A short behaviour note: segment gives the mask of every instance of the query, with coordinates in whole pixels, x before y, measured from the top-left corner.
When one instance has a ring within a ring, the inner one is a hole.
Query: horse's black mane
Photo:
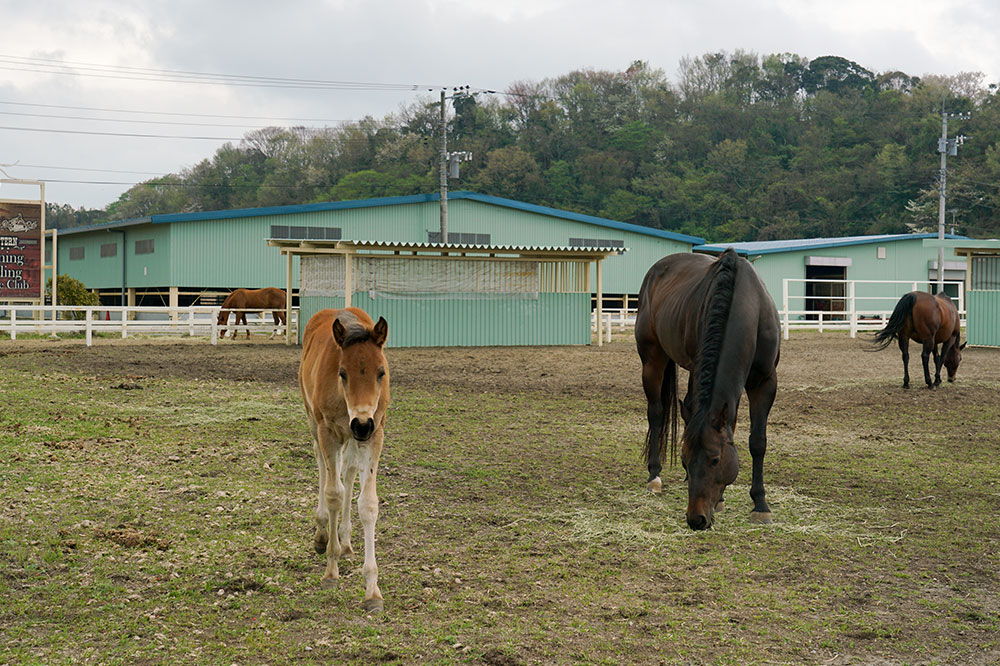
[[[713,394],[728,321],[735,290],[738,267],[738,255],[731,249],[727,249],[721,256],[713,267],[710,286],[701,313],[701,327],[698,356],[693,371],[693,386],[694,396],[693,413],[685,429],[685,441],[693,442],[704,427]]]

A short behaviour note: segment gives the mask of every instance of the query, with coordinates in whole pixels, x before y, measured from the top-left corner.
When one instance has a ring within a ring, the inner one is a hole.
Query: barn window
[[[881,246],[877,248],[877,259],[883,259],[883,260],[887,258],[887,251],[885,246]]]
[[[69,250],[69,260],[83,260],[85,257],[85,248],[81,246],[77,247],[71,247]]]
[[[100,250],[100,255],[102,258],[107,257],[113,257],[117,256],[117,243],[109,243],[107,244],[102,244]]]
[[[623,240],[602,239],[590,238],[574,238],[570,237],[568,245],[574,247],[624,247],[625,245]]]
[[[279,225],[271,225],[270,230],[270,237],[274,239],[297,239],[320,240],[340,240],[342,237],[342,229],[338,227],[314,227]]]
[[[135,240],[135,255],[144,254],[150,254],[154,253],[154,239]]]
[[[481,245],[491,245],[491,234],[485,233],[461,232],[448,232],[448,242],[454,244]],[[441,231],[428,231],[428,242],[433,243],[439,243],[441,238]]]

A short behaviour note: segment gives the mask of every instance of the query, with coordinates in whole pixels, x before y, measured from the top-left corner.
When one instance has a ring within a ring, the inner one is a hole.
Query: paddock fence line
[[[285,335],[285,327],[279,324],[277,329],[273,322],[272,309],[247,311],[247,324],[231,325],[240,309],[230,309],[230,320],[225,324],[217,324],[221,306],[198,306],[180,307],[156,306],[47,306],[12,304],[8,305],[0,304],[0,334],[8,334],[11,340],[16,340],[18,334],[33,334],[57,337],[59,333],[83,334],[87,345],[92,347],[94,334],[120,333],[122,340],[131,335],[148,335],[208,337],[213,345],[219,342],[221,330],[226,330],[225,336],[264,334],[274,337]],[[292,308],[290,325],[294,336],[298,329],[298,308]]]
[[[613,327],[617,327],[619,331],[623,331],[635,325],[637,309],[633,308],[622,308],[612,309],[602,308],[601,324],[606,333],[607,339],[610,340]],[[598,329],[597,315],[596,310],[592,310],[591,315],[591,332],[596,333]]]
[[[875,331],[884,327],[900,297],[911,291],[929,291],[936,281],[806,279],[802,278],[784,278],[782,288],[782,306],[779,311],[784,339],[788,339],[791,330],[848,330],[852,338],[856,337],[858,331]],[[965,285],[964,281],[944,281],[945,288],[955,286],[957,297],[953,297],[963,328],[966,324]],[[801,293],[792,293],[791,286],[802,284]]]

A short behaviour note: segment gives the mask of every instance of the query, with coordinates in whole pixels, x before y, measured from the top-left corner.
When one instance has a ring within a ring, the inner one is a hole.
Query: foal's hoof
[[[341,550],[341,559],[353,557],[354,551],[350,544],[345,544],[347,545],[342,545]]]
[[[654,494],[662,494],[662,482],[659,476],[658,476],[646,483],[647,489]]]
[[[321,536],[317,534],[314,538],[314,544],[313,544],[315,552],[320,555],[324,555],[326,553],[327,543],[327,539],[324,534],[321,538]]]
[[[331,578],[325,577],[321,579],[321,587],[324,589],[330,589],[336,587],[338,584],[338,578]]]
[[[772,516],[771,512],[762,512],[752,511],[750,515],[750,522],[753,524],[772,524]]]
[[[361,605],[363,610],[368,613],[380,613],[384,611],[384,600],[377,598],[373,598],[364,600]]]

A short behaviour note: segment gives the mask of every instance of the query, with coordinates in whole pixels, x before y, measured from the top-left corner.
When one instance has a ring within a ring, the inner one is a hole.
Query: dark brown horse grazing
[[[228,322],[230,311],[234,311],[236,317],[231,338],[235,339],[237,332],[236,327],[240,325],[247,325],[246,313],[258,313],[263,310],[271,310],[274,320],[275,330],[271,337],[278,333],[279,325],[285,325],[286,321],[285,309],[286,305],[286,292],[280,288],[269,287],[260,289],[247,289],[239,288],[229,294],[223,302],[217,323],[224,328]],[[225,339],[226,329],[222,328],[220,332],[220,337]],[[251,338],[249,328],[247,328],[247,339]]]
[[[661,259],[648,270],[641,287],[635,333],[638,352],[642,361],[642,382],[647,402],[648,430],[645,449],[649,473],[647,487],[657,494],[662,489],[660,474],[669,429],[671,458],[675,455],[678,402],[676,365],[689,370],[688,390],[679,408],[686,425],[682,437],[681,461],[687,473],[689,500],[686,515],[688,526],[697,530],[711,527],[715,512],[724,506],[723,492],[738,476],[738,456],[733,440],[738,405],[744,389],[748,395],[750,415],[749,449],[752,457],[751,522],[771,523],[771,512],[765,500],[763,464],[766,448],[766,422],[777,391],[776,367],[779,359],[780,321],[773,301],[751,265],[729,248],[717,260],[702,254],[674,254]]]
[[[898,301],[885,327],[874,334],[875,349],[880,350],[890,345],[893,339],[897,339],[901,352],[904,371],[903,388],[909,388],[908,360],[910,339],[922,344],[921,355],[925,380],[929,389],[941,385],[940,371],[943,364],[946,368],[949,382],[953,382],[960,362],[965,343],[959,344],[960,334],[960,319],[956,308],[950,297],[943,293],[933,296],[926,292],[915,291],[906,294]],[[935,368],[935,377],[932,383],[929,371],[929,357],[933,354]],[[942,352],[937,351],[940,343]]]
[[[319,474],[319,485],[314,546],[317,552],[326,555],[326,568],[322,580],[324,586],[334,586],[339,576],[338,559],[354,554],[351,544],[351,505],[355,481],[360,471],[360,490],[358,510],[364,533],[364,563],[362,569],[366,590],[363,606],[366,611],[382,611],[383,600],[378,584],[378,569],[375,557],[375,526],[379,511],[376,483],[379,459],[383,445],[386,414],[390,399],[388,365],[382,349],[389,329],[383,317],[376,323],[361,309],[349,308],[341,310],[323,309],[311,317],[304,332],[302,355],[298,375],[300,388],[313,440]]]

